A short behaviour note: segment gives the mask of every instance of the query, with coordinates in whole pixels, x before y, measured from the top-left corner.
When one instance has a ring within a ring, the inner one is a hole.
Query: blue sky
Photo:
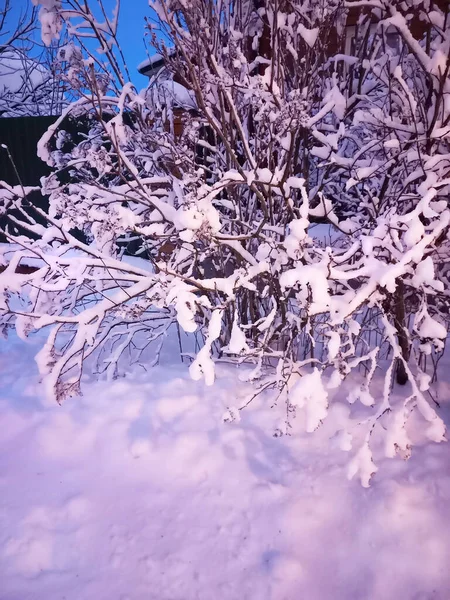
[[[119,38],[128,66],[132,80],[138,88],[145,86],[148,79],[138,73],[137,67],[147,56],[143,38],[144,38],[145,16],[150,16],[150,10],[148,4],[148,0],[121,0],[121,5],[119,27]],[[31,0],[14,0],[10,3],[14,6],[10,15],[11,24],[17,17],[20,11],[25,9],[27,5],[31,4]],[[111,11],[115,4],[115,0],[104,0],[104,4],[108,11]],[[97,5],[97,0],[90,0],[93,7]]]
[[[146,85],[148,79],[137,72],[137,67],[147,56],[143,40],[144,36],[145,16],[150,16],[150,10],[148,6],[148,0],[122,0],[121,4],[120,33],[120,40],[128,65],[133,82],[139,87]],[[107,0],[110,4],[114,4],[111,0]]]

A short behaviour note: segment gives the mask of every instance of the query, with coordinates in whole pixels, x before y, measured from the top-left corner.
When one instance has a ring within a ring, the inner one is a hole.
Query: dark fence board
[[[18,117],[16,118],[0,118],[0,144],[6,145],[14,163],[13,165],[6,150],[0,147],[0,179],[13,186],[17,185],[32,186],[39,185],[40,177],[50,174],[50,169],[37,155],[37,143],[49,126],[55,122],[56,117]],[[34,192],[28,198],[29,203],[42,208],[46,208],[48,204],[47,199],[38,192]],[[6,217],[0,217],[0,225],[3,229],[6,224]],[[0,242],[7,240],[0,234]]]

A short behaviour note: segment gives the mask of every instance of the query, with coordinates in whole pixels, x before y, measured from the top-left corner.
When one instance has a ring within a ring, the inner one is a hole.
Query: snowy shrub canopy
[[[383,429],[386,456],[410,455],[407,421],[414,412],[422,418],[428,438],[437,442],[444,440],[445,428],[429,392],[433,369],[447,337],[450,161],[450,18],[447,3],[424,0],[384,1],[295,0],[279,4],[272,0],[239,1],[158,0],[152,1],[149,40],[165,61],[164,76],[153,78],[147,91],[139,93],[129,81],[117,41],[118,11],[109,16],[94,3],[34,0],[39,7],[43,41],[48,45],[66,29],[72,35],[66,75],[78,97],[39,142],[38,153],[54,170],[41,184],[51,203],[48,213],[27,207],[27,189],[2,185],[0,206],[11,222],[5,233],[16,249],[6,248],[1,283],[0,309],[4,326],[14,325],[21,337],[45,328],[49,336],[36,360],[50,394],[59,401],[78,392],[84,362],[95,357],[99,371],[115,377],[123,360],[143,361],[150,346],[155,357],[172,327],[196,336],[198,346],[189,366],[192,377],[213,384],[216,358],[252,365],[245,372],[259,394],[284,407],[285,423],[280,433],[288,432],[296,411],[304,411],[307,431],[314,431],[326,417],[331,393],[348,379],[354,382],[347,400],[363,404],[363,443],[352,449],[349,475],[358,475],[366,486],[375,470],[370,447],[373,431]],[[82,119],[86,129],[78,137],[65,131],[69,118]],[[385,385],[380,395],[371,390],[381,365]],[[87,55],[86,38],[100,41],[99,53]],[[406,385],[395,402],[391,394],[395,380]],[[352,434],[342,431],[342,449],[351,450]],[[23,275],[18,267],[32,260],[36,271]],[[242,406],[230,407],[229,419],[235,419]]]

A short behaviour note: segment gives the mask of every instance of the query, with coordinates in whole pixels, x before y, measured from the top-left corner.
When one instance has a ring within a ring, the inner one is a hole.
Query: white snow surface
[[[85,375],[84,396],[67,401],[62,407],[44,401],[33,359],[41,340],[35,338],[25,343],[13,339],[0,341],[0,600],[197,600],[395,600],[448,600],[450,585],[450,466],[448,444],[418,444],[410,460],[388,459],[378,462],[379,469],[369,490],[346,478],[347,452],[334,449],[332,437],[342,446],[339,424],[351,418],[356,405],[334,399],[324,424],[313,434],[305,434],[303,418],[296,418],[292,436],[272,437],[275,412],[261,399],[240,412],[240,420],[224,424],[222,417],[229,407],[238,406],[248,389],[232,366],[219,366],[214,388],[189,379],[186,369],[166,352],[165,365],[149,371],[135,370],[129,377],[106,383]],[[440,385],[441,416],[449,422],[449,386]]]
[[[159,81],[154,85],[149,87],[146,92],[147,101],[153,103],[158,102],[164,105],[168,104],[173,107],[189,109],[195,109],[197,106],[194,94],[185,87],[169,78]]]
[[[19,114],[14,108],[14,104],[18,102],[27,106],[27,114],[47,114],[47,112],[42,106],[38,107],[33,107],[33,101],[35,102],[36,90],[45,85],[51,83],[51,75],[47,69],[36,61],[26,56],[22,51],[13,48],[0,53],[0,112],[3,113],[3,117],[11,117]]]

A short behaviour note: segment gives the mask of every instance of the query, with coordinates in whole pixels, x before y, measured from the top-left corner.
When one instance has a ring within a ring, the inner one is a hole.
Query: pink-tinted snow
[[[335,433],[338,421],[347,418],[351,407],[336,401],[322,427],[313,434],[302,433],[302,418],[294,421],[293,436],[273,438],[274,420],[282,413],[256,402],[241,414],[240,422],[222,423],[227,406],[238,405],[245,388],[230,367],[220,367],[213,388],[190,380],[186,368],[175,365],[140,371],[111,383],[95,382],[86,377],[83,397],[69,400],[61,407],[43,401],[32,357],[38,346],[12,340],[0,342],[0,600],[415,600],[448,600],[450,587],[450,449],[446,443],[415,446],[410,460],[378,460],[379,469],[369,490],[345,477],[349,454],[336,449],[328,439]],[[449,405],[444,402],[440,414],[448,421]],[[443,400],[449,388],[441,386]]]

